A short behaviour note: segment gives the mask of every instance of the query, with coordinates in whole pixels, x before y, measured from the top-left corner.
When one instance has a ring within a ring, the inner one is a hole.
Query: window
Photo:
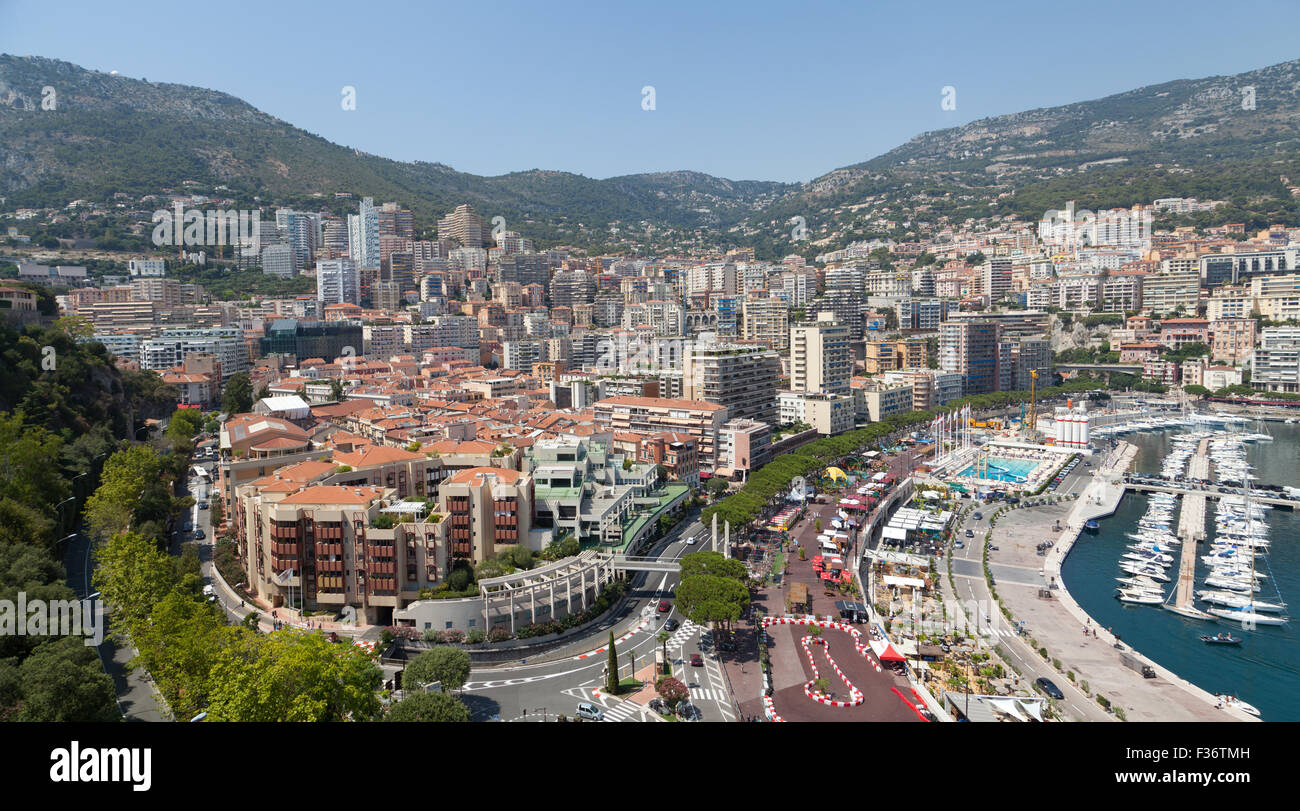
[[[445,624],[445,629],[449,630],[453,628],[453,622],[448,620]]]

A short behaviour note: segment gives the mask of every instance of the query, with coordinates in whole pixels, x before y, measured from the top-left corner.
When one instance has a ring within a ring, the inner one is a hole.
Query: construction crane
[[[1031,381],[1031,397],[1029,411],[1029,429],[1031,433],[1036,432],[1036,382],[1038,373],[1036,369],[1030,369]]]

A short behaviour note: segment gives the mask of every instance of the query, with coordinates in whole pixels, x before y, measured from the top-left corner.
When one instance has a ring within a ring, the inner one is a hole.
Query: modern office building
[[[362,356],[364,344],[363,329],[360,325],[342,322],[328,323],[314,320],[276,319],[267,323],[264,328],[264,335],[259,342],[260,354],[264,356],[273,354],[293,356],[297,360],[317,357],[329,360],[349,354]]]

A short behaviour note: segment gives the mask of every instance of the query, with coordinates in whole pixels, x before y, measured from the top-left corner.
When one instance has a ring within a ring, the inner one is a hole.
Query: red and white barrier
[[[770,696],[765,695],[762,700],[765,714],[769,721],[776,722],[785,722],[785,720],[776,713],[773,701]]]
[[[806,636],[800,641],[808,657],[813,673],[813,679],[804,685],[804,692],[808,697],[825,705],[836,707],[850,707],[857,706],[863,703],[865,699],[864,694],[848,679],[830,654],[829,646],[824,640],[816,640],[823,646],[826,659],[839,677],[850,690],[850,701],[832,700],[822,692],[813,690],[814,682],[820,678],[819,671],[815,663],[809,643],[814,637]]]

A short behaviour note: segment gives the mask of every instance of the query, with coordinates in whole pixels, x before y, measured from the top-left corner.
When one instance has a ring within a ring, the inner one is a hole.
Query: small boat
[[[1087,520],[1084,525],[1085,530],[1095,532],[1099,530],[1100,526],[1099,522],[1095,520]]]
[[[1286,625],[1290,618],[1258,613],[1244,609],[1224,608],[1208,608],[1209,613],[1221,618],[1240,622],[1243,628],[1251,628],[1258,625],[1277,626]]]
[[[1214,635],[1201,635],[1200,638],[1204,643],[1211,644],[1236,645],[1242,642],[1241,638],[1234,637],[1228,633],[1221,633]]]
[[[1164,598],[1162,594],[1153,592],[1125,590],[1121,589],[1116,596],[1123,602],[1128,603],[1144,605],[1158,605],[1162,603]]]

